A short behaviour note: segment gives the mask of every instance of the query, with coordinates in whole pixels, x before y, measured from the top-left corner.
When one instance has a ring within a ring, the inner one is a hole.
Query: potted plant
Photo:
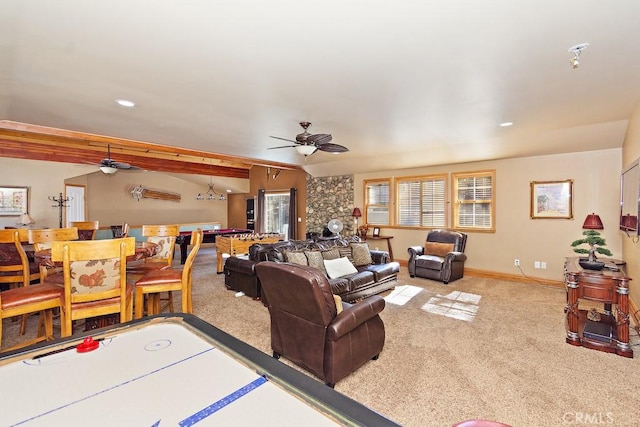
[[[602,246],[606,246],[605,239],[601,237],[599,232],[594,230],[587,230],[582,233],[585,237],[574,241],[570,246],[574,247],[574,252],[581,254],[588,254],[588,258],[581,258],[579,264],[584,268],[594,270],[601,270],[604,266],[604,262],[598,261],[596,256],[596,252],[603,255],[612,256],[612,252]],[[584,244],[589,245],[589,249],[577,247]]]

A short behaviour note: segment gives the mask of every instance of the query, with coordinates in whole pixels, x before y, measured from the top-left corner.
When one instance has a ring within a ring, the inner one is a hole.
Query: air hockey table
[[[284,364],[192,315],[184,314],[167,314],[154,316],[31,347],[25,350],[0,354],[0,382],[4,391],[0,403],[0,425],[5,426],[193,426],[239,426],[250,425],[273,426],[398,426],[394,422],[308,376]]]

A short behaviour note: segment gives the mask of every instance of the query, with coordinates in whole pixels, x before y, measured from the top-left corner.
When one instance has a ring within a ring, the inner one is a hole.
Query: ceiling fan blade
[[[328,134],[313,134],[315,135],[311,135],[307,138],[307,142],[310,142],[318,145],[328,143],[332,140],[332,135]]]
[[[285,146],[271,147],[267,148],[268,149],[272,149],[289,148],[293,148],[297,146],[295,145],[289,145]]]
[[[278,139],[290,142],[297,143],[296,141],[290,139],[274,136],[270,136],[271,138]]]
[[[127,170],[131,171],[136,170],[142,170],[139,167],[128,164],[128,163],[113,161],[111,164],[111,166],[116,168],[120,170]]]
[[[344,147],[344,146],[332,143],[325,143],[317,146],[318,150],[319,150],[332,153],[338,153],[349,152],[348,148]]]
[[[111,162],[110,166],[114,167],[118,169],[130,169],[132,166],[130,164],[122,162],[112,161]]]

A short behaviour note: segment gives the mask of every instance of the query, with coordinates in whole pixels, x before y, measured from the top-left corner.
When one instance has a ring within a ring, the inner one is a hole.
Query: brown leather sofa
[[[268,244],[255,244],[250,247],[248,257],[228,257],[224,266],[225,284],[228,290],[240,291],[255,299],[263,299],[263,303],[267,305],[265,298],[261,294],[261,284],[255,269],[257,264],[264,261],[287,262],[288,251],[300,254],[306,252],[322,252],[337,248],[341,251],[348,251],[352,243],[366,245],[356,236],[347,237],[309,240],[294,240]],[[356,265],[357,272],[349,275],[328,279],[334,294],[339,295],[343,301],[351,302],[374,295],[395,287],[397,283],[397,275],[399,271],[399,263],[391,261],[387,252],[372,250],[367,248],[371,263]],[[303,254],[302,255],[306,264],[310,264]],[[322,265],[311,265],[323,269]]]
[[[274,358],[282,356],[314,374],[331,387],[371,359],[376,360],[383,348],[385,339],[385,327],[379,315],[386,303],[382,297],[375,295],[354,305],[340,302],[342,309],[340,313],[327,278],[320,270],[312,267],[289,263],[261,262],[255,267],[262,286],[262,291],[268,298],[268,305],[271,321],[271,343]]]
[[[463,277],[464,269],[464,263],[467,257],[464,253],[467,237],[466,233],[440,229],[430,231],[427,235],[424,246],[413,246],[408,248],[409,257],[408,264],[408,268],[410,277],[418,277],[441,281],[445,284]]]

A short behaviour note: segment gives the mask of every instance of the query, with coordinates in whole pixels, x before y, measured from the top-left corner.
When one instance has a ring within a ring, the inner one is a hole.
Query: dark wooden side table
[[[393,237],[394,236],[385,236],[379,235],[381,236],[365,236],[364,240],[386,240],[389,256],[391,261],[393,261],[394,260],[392,248],[390,241]]]
[[[608,266],[618,270],[605,269],[598,271],[584,269],[578,264],[579,257],[570,257],[565,260],[565,281],[567,289],[567,302],[565,308],[567,327],[566,342],[572,345],[585,347],[601,351],[613,353],[626,357],[633,358],[633,352],[629,344],[629,306],[628,302],[629,284],[631,278],[627,277],[624,268],[624,262],[613,260],[606,261]],[[604,312],[591,312],[579,309],[579,299],[594,301],[603,303]]]

